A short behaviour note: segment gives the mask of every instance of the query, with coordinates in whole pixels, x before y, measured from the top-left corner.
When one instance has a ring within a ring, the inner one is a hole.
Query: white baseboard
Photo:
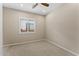
[[[58,47],[65,50],[66,51],[74,55],[75,56],[79,56],[79,54],[76,53],[60,45],[56,43],[51,40],[46,40],[46,39],[44,40],[52,44],[53,44]],[[36,40],[25,42],[23,42],[11,44],[3,45],[4,47],[17,45],[25,44],[35,42],[42,41],[44,39],[38,39],[40,40]]]
[[[24,42],[16,43],[10,44],[2,45],[5,47],[17,45],[25,44],[35,42],[41,41],[43,39],[38,39],[40,40],[35,40]]]
[[[79,54],[76,53],[60,45],[56,43],[51,40],[46,40],[50,43],[53,44],[58,47],[74,55],[75,56],[79,56]]]

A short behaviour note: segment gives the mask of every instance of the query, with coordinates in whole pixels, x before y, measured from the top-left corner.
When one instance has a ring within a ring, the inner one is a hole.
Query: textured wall
[[[45,21],[44,16],[39,15],[26,12],[24,12],[17,10],[6,8],[4,8],[3,13],[4,11],[3,15],[4,13],[4,44],[8,44],[12,43],[10,44],[14,43],[27,42],[29,41],[43,39],[44,37],[44,33],[45,29],[44,31],[45,27],[44,29],[45,26],[44,25]],[[19,17],[22,16],[20,17],[24,16],[22,17],[33,18],[36,22],[36,31],[37,32],[33,33],[19,34]]]
[[[77,10],[78,6],[77,4],[65,4],[65,5],[52,12],[46,16],[46,31],[47,33],[46,34],[48,39],[66,48],[76,53],[79,53],[78,43],[79,43],[78,39],[77,38],[77,32],[79,31],[77,25],[78,27],[77,22],[79,19],[77,20],[78,13],[77,15],[78,11],[78,8]]]
[[[2,55],[2,49],[3,37],[3,25],[2,14],[2,4],[0,2],[0,55]]]

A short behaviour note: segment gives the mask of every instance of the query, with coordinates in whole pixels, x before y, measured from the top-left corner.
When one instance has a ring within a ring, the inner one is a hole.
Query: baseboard
[[[56,43],[51,40],[45,40],[47,41],[52,44],[53,44],[58,47],[74,55],[75,56],[79,56],[79,54],[76,53],[60,45]],[[23,42],[11,44],[3,45],[4,47],[11,46],[24,44],[36,42],[44,40],[42,39],[38,39],[40,40],[36,40],[25,42]]]
[[[43,39],[38,39],[40,40],[35,40],[24,42],[17,43],[9,44],[3,45],[4,47],[11,46],[18,45],[30,43],[35,42],[41,41]]]
[[[60,45],[56,43],[51,40],[46,40],[50,43],[53,44],[58,47],[74,55],[75,56],[79,56],[79,54],[76,53]]]

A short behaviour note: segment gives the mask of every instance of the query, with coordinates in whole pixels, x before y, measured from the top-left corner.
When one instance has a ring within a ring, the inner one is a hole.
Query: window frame
[[[19,17],[19,33],[22,34],[34,33],[36,33],[36,23],[35,19],[31,18],[23,17]],[[28,32],[30,31],[26,32],[21,32],[21,20],[32,21],[34,21],[35,22],[34,27],[34,32]]]

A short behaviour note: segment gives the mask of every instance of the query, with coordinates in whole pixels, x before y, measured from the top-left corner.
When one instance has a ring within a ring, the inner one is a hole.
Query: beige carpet
[[[63,50],[63,49],[58,48],[57,46],[53,45],[48,42],[44,41],[38,41],[40,42],[35,42],[27,44],[14,46],[6,47],[4,47],[4,55],[7,56],[71,56],[73,54],[68,53],[68,52]]]

